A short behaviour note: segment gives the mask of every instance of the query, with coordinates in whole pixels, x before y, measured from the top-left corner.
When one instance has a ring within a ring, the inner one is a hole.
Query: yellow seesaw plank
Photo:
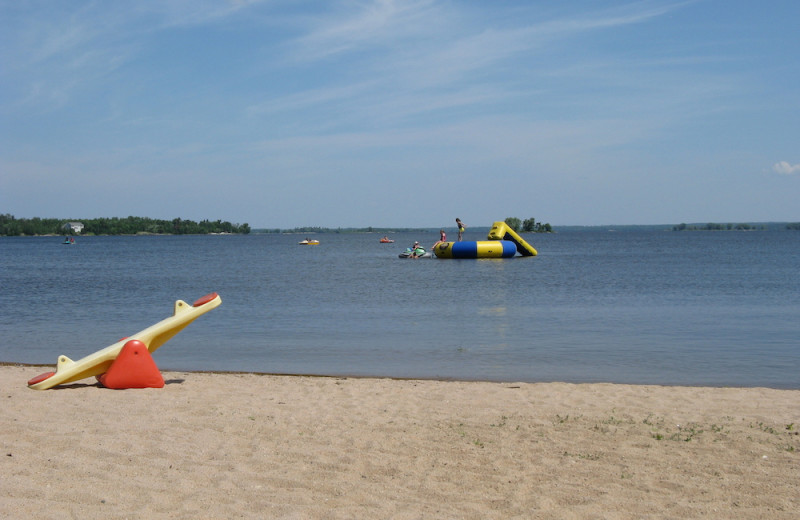
[[[126,342],[133,339],[139,340],[147,346],[149,352],[153,352],[182,330],[198,317],[215,308],[221,304],[221,297],[216,293],[211,293],[199,299],[190,305],[180,299],[175,302],[173,315],[145,329],[138,333],[125,338],[107,347],[76,361],[72,360],[64,355],[59,356],[55,372],[48,372],[40,375],[28,381],[29,388],[40,390],[46,390],[58,385],[76,381],[105,373],[117,357]]]

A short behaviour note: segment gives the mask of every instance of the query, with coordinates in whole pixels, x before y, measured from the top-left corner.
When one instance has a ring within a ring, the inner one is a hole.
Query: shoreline
[[[525,384],[559,384],[582,385],[622,385],[638,387],[733,389],[763,389],[785,391],[800,391],[800,387],[791,386],[743,385],[738,386],[725,384],[713,385],[708,384],[654,383],[639,382],[591,381],[549,380],[531,381],[501,380],[458,378],[428,377],[408,377],[375,375],[341,374],[289,373],[225,370],[186,370],[166,368],[160,371],[164,373],[170,372],[192,374],[233,375],[244,375],[286,377],[328,378],[351,379],[365,379],[403,381],[462,382],[467,383],[508,384],[520,383]],[[0,361],[0,367],[12,367],[37,368],[45,372],[55,370],[55,364],[26,363]],[[95,380],[92,378],[85,381]]]
[[[796,470],[800,461],[800,390],[660,386],[599,383],[513,383],[162,371],[167,386],[160,389],[110,390],[99,387],[93,378],[45,391],[28,390],[26,382],[48,365],[0,365],[0,387],[5,391],[5,412],[0,419],[4,483],[0,511],[4,517],[73,515],[89,518],[266,518],[682,518],[706,516],[792,519],[800,507]]]

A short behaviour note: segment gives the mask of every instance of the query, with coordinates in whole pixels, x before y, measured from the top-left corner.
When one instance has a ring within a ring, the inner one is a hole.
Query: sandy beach
[[[650,518],[798,518],[800,505],[800,390],[636,386],[607,384],[501,383],[163,372],[167,385],[163,389],[108,390],[91,379],[46,391],[28,390],[27,380],[53,367],[0,366],[0,386],[4,405],[0,423],[2,450],[0,517],[48,519],[235,518],[348,519],[497,518],[607,519]]]

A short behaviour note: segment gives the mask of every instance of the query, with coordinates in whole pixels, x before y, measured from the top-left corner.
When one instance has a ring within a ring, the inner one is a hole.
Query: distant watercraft
[[[319,241],[315,239],[306,239],[297,243],[300,245],[319,245]]]
[[[426,251],[423,247],[419,247],[414,248],[416,249],[408,248],[397,256],[400,258],[430,258],[434,255],[430,251]]]

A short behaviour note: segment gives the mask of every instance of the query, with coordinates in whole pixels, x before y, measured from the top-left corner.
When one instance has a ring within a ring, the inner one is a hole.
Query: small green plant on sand
[[[506,425],[507,423],[507,416],[503,415],[504,416],[501,416],[499,423],[494,424],[489,425],[492,427],[502,427]]]
[[[756,428],[766,433],[777,435],[780,433],[777,431],[772,427],[763,423],[764,422],[759,422],[755,425],[751,424],[751,428]]]
[[[691,423],[683,427],[679,426],[679,432],[674,434],[670,438],[670,440],[680,440],[685,442],[689,442],[704,431],[695,424]]]
[[[601,459],[601,455],[598,453],[577,453],[575,454],[565,451],[562,456],[573,458],[577,458],[583,460],[590,460],[595,461]]]

